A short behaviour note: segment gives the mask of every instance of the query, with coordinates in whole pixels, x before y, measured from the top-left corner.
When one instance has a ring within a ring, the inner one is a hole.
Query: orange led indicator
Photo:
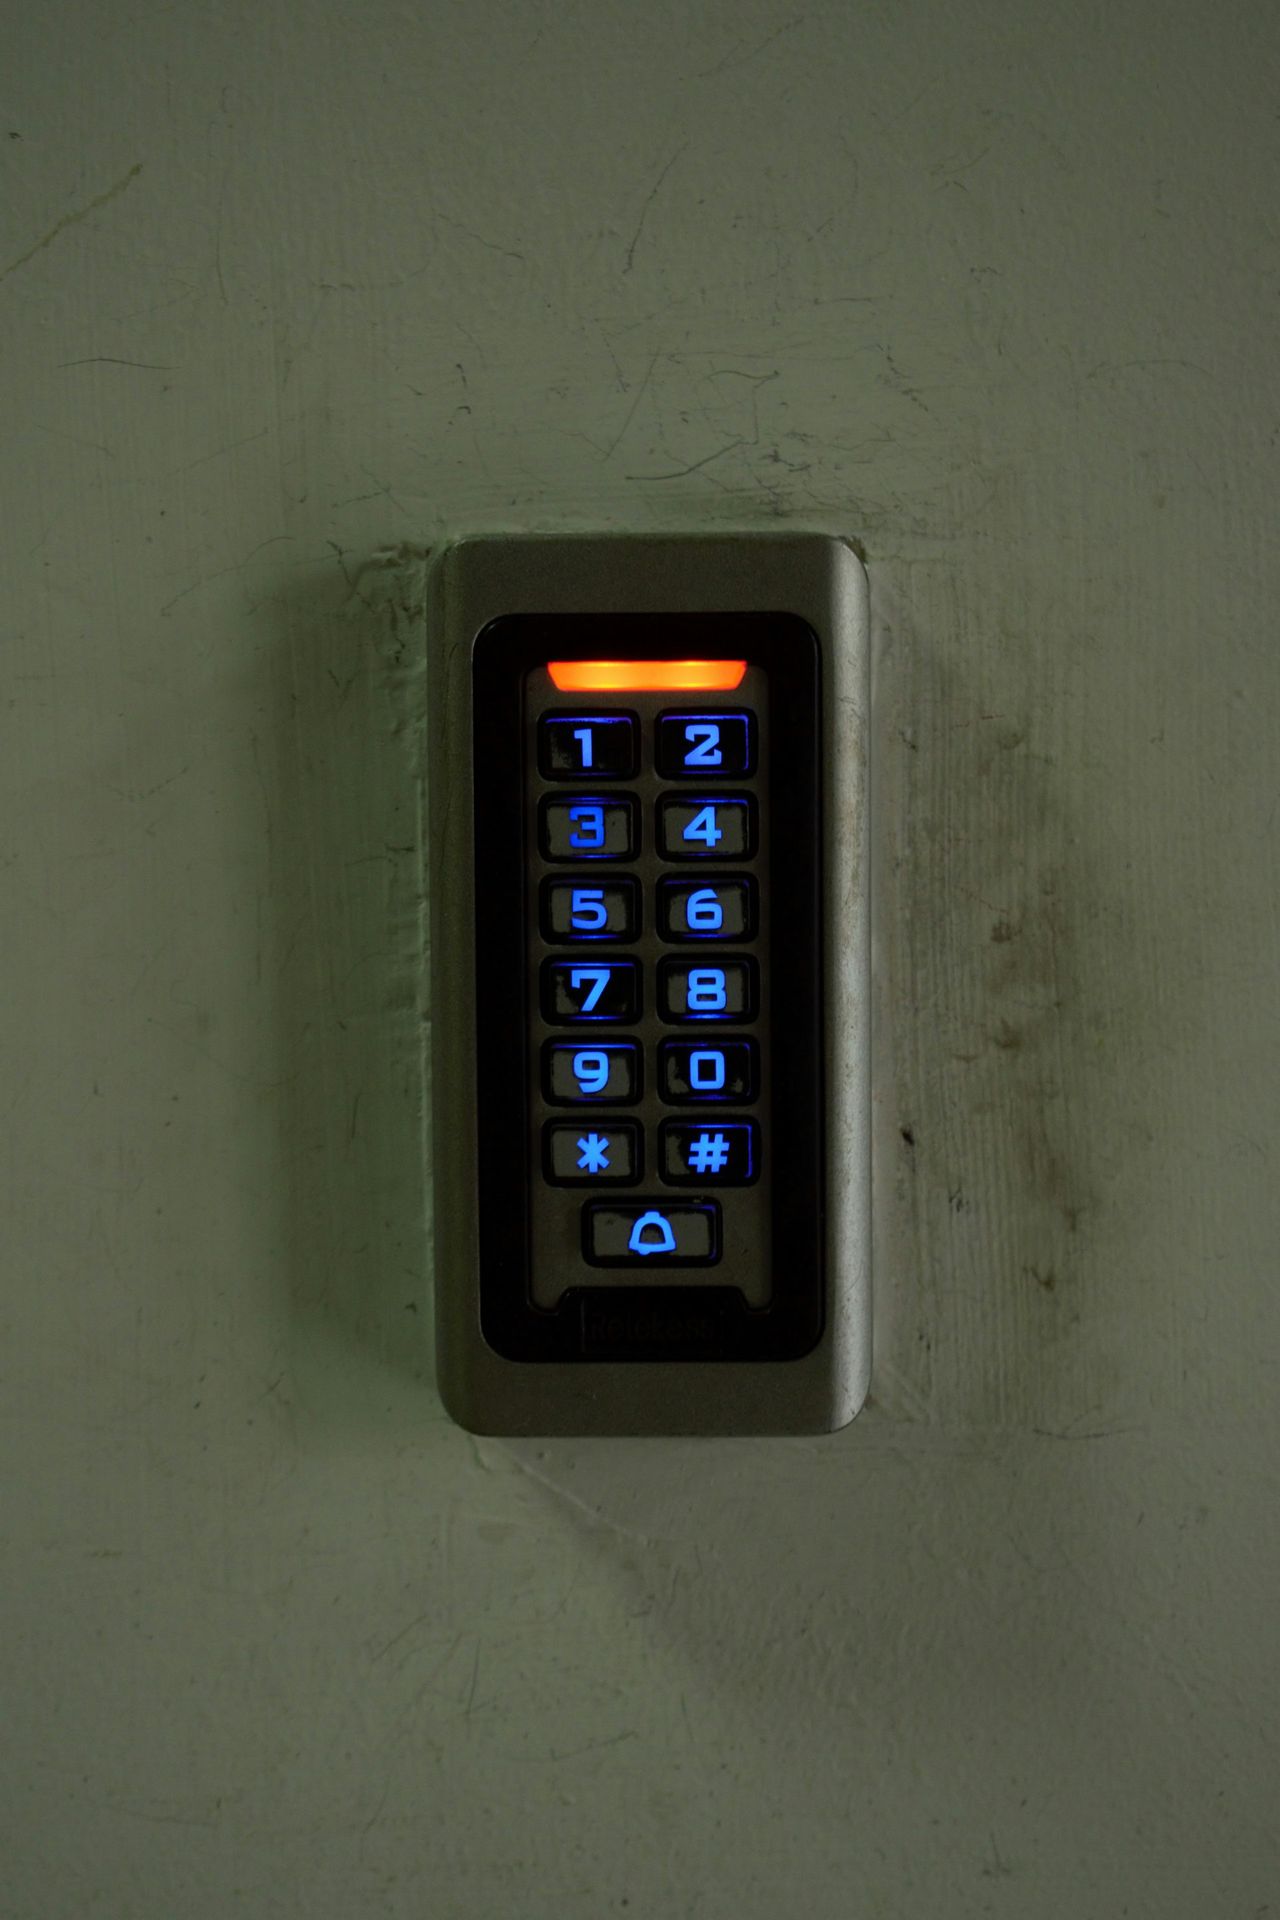
[[[746,660],[675,660],[653,661],[630,660],[550,661],[546,667],[556,689],[563,692],[624,692],[669,691],[728,692],[738,688],[748,668]]]

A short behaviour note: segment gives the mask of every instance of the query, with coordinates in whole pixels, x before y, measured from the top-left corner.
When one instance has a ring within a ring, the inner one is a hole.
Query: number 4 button
[[[663,797],[659,803],[659,848],[666,859],[729,859],[749,857],[754,853],[756,840],[754,802],[749,796],[705,798],[701,796],[677,795]]]

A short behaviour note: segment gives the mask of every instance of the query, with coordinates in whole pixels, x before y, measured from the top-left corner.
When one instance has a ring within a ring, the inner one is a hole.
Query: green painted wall
[[[1268,4],[743,4],[138,5],[14,12],[0,82],[0,715],[3,1067],[0,1910],[18,1920],[672,1918],[1203,1920],[1280,1912],[1274,1793],[1277,1702],[1277,877],[1280,30]],[[462,531],[769,526],[852,533],[868,552],[877,642],[877,1362],[872,1405],[827,1442],[476,1443],[444,1421],[432,1388],[423,1042],[429,1035],[421,871],[422,553]]]

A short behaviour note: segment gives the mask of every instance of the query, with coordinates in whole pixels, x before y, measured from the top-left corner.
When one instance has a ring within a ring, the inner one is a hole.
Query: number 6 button
[[[659,846],[664,859],[727,859],[748,857],[755,852],[755,803],[749,796],[715,797],[672,795],[659,800]]]
[[[754,881],[747,877],[699,876],[695,878],[666,878],[659,880],[657,894],[659,930],[663,938],[672,941],[718,941],[750,939],[755,933]]]

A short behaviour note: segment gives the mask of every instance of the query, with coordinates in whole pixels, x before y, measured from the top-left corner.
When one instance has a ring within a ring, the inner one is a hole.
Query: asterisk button
[[[598,1173],[606,1171],[610,1165],[608,1152],[609,1142],[608,1136],[593,1132],[576,1140],[579,1151],[578,1170],[589,1173]]]

